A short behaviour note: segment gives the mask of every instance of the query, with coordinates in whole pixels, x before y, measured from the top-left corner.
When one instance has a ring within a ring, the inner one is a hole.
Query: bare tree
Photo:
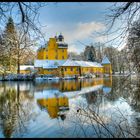
[[[130,57],[132,61],[133,62],[135,67],[136,67],[137,73],[140,74],[140,24],[139,20],[135,22],[134,22],[129,32],[128,41],[128,45]]]
[[[18,37],[16,41],[15,42],[16,49],[15,50],[15,56],[17,67],[17,72],[19,75],[20,71],[20,66],[22,62],[23,64],[23,60],[25,54],[27,57],[30,53],[31,55],[31,48],[32,50],[34,46],[35,48],[35,44],[36,42],[39,38],[40,37],[36,38],[38,37],[31,39],[33,38],[29,38],[31,37],[23,31],[22,27],[18,28]]]
[[[7,67],[10,72],[15,72],[17,67],[17,73],[20,73],[20,64],[24,64],[25,59],[26,61],[27,63],[28,58],[24,59],[30,55],[34,55],[35,56],[31,51],[35,45],[36,41],[39,40],[39,37],[33,38],[30,37],[28,33],[24,32],[23,26],[14,26],[14,22],[13,22],[12,18],[9,18],[9,22],[7,23],[6,30],[2,36],[1,41],[1,50],[2,54],[0,58],[1,58],[0,60],[6,62],[7,60]],[[14,69],[14,70],[10,68],[13,67]],[[7,58],[8,59],[4,60],[3,59]],[[4,62],[3,65],[1,66],[4,66]],[[4,58],[3,57],[4,55]]]
[[[47,3],[43,2],[38,2],[40,3],[36,2],[0,2],[0,23],[2,24],[6,24],[4,23],[8,21],[7,20],[11,15],[12,19],[14,17],[16,20],[16,24],[19,25],[19,24],[22,25],[23,28],[26,33],[28,32],[30,34],[33,32],[37,34],[38,33],[42,34],[41,33],[39,27],[40,24],[39,19],[39,12],[40,8],[41,8],[47,5]],[[16,15],[16,19],[15,17]]]
[[[37,41],[42,38],[44,39],[44,37],[40,29],[42,27],[39,21],[39,10],[47,4],[43,2],[38,3],[34,2],[0,2],[0,24],[3,25],[6,23],[8,18],[10,17],[14,18],[15,23],[17,30],[18,37],[15,33],[15,39],[9,38],[11,43],[13,44],[9,44],[7,45],[5,44],[1,45],[1,50],[9,45],[10,45],[9,53],[6,52],[6,50],[3,54],[7,55],[9,57],[14,57],[13,61],[14,60],[17,65],[18,69],[17,68],[17,73],[19,73],[20,69],[20,64],[22,60],[21,59],[25,53],[28,54],[28,49],[30,53],[31,52],[29,48],[34,45],[32,42],[34,42],[35,39]],[[10,59],[10,67],[11,65],[11,61],[12,59]],[[14,52],[14,54],[11,53]],[[2,47],[3,46],[5,47]]]
[[[118,3],[120,2],[116,3],[110,8],[110,13],[107,17],[109,21],[109,27],[107,33],[111,35],[113,35],[115,32],[116,36],[111,40],[116,41],[118,41],[120,46],[125,42],[127,42],[128,37],[130,41],[130,34],[132,30],[133,24],[134,26],[135,21],[138,21],[140,17],[140,3],[138,2],[128,2]],[[137,64],[135,63],[133,67],[133,71],[136,68],[140,60],[138,58],[137,60]],[[130,51],[132,49],[131,54],[133,52],[133,56],[137,56],[136,53],[136,51],[133,51],[132,47],[130,48],[129,46]],[[128,51],[125,55],[129,57],[129,55]],[[115,27],[115,25],[116,27],[119,22],[119,27],[115,28]],[[113,31],[112,31],[114,28],[116,29]],[[132,45],[132,39],[131,41],[131,45]],[[134,46],[134,41],[133,44]]]

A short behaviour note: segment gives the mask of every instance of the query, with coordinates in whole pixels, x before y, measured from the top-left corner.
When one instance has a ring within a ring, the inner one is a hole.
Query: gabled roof
[[[65,63],[62,65],[60,66],[80,66],[77,62],[69,59],[67,59]]]
[[[103,59],[101,64],[110,64],[111,63],[106,55]]]
[[[69,60],[69,59],[61,66],[75,66],[88,67],[103,67],[100,63],[94,62],[83,61],[79,61]]]
[[[61,65],[67,60],[35,60],[34,62],[34,66],[37,67],[41,67],[45,69],[46,68],[52,69],[51,68],[53,69],[54,68],[59,68],[57,67]]]
[[[35,60],[34,63],[34,67],[39,67],[37,68],[41,67],[45,69],[58,68],[60,66],[74,66],[89,67],[104,67],[99,63],[95,62],[81,61],[76,61],[68,59],[66,60]]]
[[[82,67],[104,67],[99,63],[95,62],[83,61],[75,61]]]
[[[91,62],[87,61],[86,62],[89,66],[90,67],[104,67],[99,63],[95,62]]]
[[[78,66],[85,67],[89,67],[89,65],[85,62],[87,61],[75,61],[80,65]]]

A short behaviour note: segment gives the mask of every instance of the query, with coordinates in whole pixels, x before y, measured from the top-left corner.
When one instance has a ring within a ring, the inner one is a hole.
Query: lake
[[[114,77],[87,79],[72,80],[48,81],[20,81],[22,82],[10,81],[0,82],[0,138],[31,138],[35,137],[42,138],[61,138],[92,137],[97,138],[132,137],[139,137],[140,135],[140,82],[134,78],[119,76],[114,76]]]

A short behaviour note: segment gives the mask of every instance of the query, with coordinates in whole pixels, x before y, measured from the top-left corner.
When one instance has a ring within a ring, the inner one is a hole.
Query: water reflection
[[[85,129],[92,124],[87,121],[86,125],[85,125],[77,120],[79,116],[80,118],[79,112],[76,111],[77,107],[80,108],[81,101],[84,105],[84,108],[89,107],[93,111],[90,113],[96,112],[100,112],[102,118],[106,120],[106,124],[110,125],[121,120],[118,115],[115,111],[111,111],[117,106],[123,113],[123,115],[129,116],[129,122],[131,119],[131,124],[135,129],[135,134],[139,136],[140,116],[140,81],[133,79],[127,79],[124,83],[124,77],[109,77],[107,78],[88,79],[80,80],[51,81],[33,82],[1,82],[0,85],[0,137],[38,137],[42,136],[47,137],[74,137],[78,136],[81,137],[85,137],[85,133],[82,131],[81,127],[78,127],[77,133],[74,124],[71,124],[70,121],[75,121],[84,127],[82,128]],[[86,132],[86,136],[93,136],[94,130],[90,129]],[[56,133],[58,130],[61,131],[64,129],[65,134]],[[58,122],[63,125],[63,129],[58,126]],[[121,133],[118,129],[114,129],[119,133]],[[98,137],[97,132],[95,137]]]
[[[59,81],[51,81],[37,82],[35,83],[35,87],[37,91],[41,91],[47,89],[54,89],[54,90],[56,89],[61,92],[75,91],[79,91],[83,88],[86,88],[95,86],[100,85],[105,87],[109,87],[109,89],[112,85],[112,77],[104,79],[103,78],[93,79],[77,80],[67,80],[63,81],[65,80]]]
[[[41,109],[45,109],[43,108],[47,109],[48,112],[51,118],[55,118],[59,117],[63,120],[64,120],[66,116],[65,115],[65,111],[69,109],[68,106],[69,106],[68,99],[67,97],[60,94],[61,93],[57,93],[53,94],[53,93],[47,98],[45,98],[37,99],[37,102],[41,108]]]
[[[31,101],[33,100],[33,96],[31,96],[31,91],[26,89],[22,88],[24,84],[25,87],[25,84],[16,83],[16,84],[4,82],[2,83],[0,83],[0,116],[1,128],[3,132],[4,137],[9,138],[13,136],[15,134],[17,135],[20,131],[20,133],[26,130],[24,125],[29,119],[33,114],[30,110],[31,106],[32,106],[30,102]],[[29,93],[30,91],[30,95]],[[26,100],[26,104],[25,102]]]
[[[35,97],[37,100],[37,102],[41,109],[44,110],[48,111],[50,117],[53,118],[57,118],[62,116],[63,115],[66,119],[66,114],[65,112],[68,108],[69,110],[69,104],[68,100],[82,94],[89,93],[87,94],[86,94],[88,103],[93,102],[94,97],[95,99],[95,94],[93,94],[93,92],[102,93],[107,93],[111,92],[112,81],[112,77],[105,79],[101,78],[95,79],[97,80],[92,79],[80,80],[73,80],[59,81],[54,81],[48,82],[36,83],[35,88],[36,89],[35,93]],[[62,113],[60,116],[60,110],[61,112]],[[62,120],[64,118],[63,116]]]

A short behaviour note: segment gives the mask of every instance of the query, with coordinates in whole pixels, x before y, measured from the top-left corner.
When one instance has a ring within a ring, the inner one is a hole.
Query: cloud
[[[93,39],[97,42],[103,42],[107,41],[107,36],[99,36],[97,37],[96,37]]]
[[[65,36],[66,40],[69,40],[67,41],[72,42],[76,40],[82,40],[88,38],[89,38],[90,35],[95,32],[99,32],[104,30],[106,28],[104,24],[99,22],[97,22],[91,21],[93,22],[88,22],[84,23],[80,22],[81,23],[76,24],[74,28],[70,30],[69,29],[65,30],[64,31]]]
[[[69,45],[68,50],[68,52],[77,52],[78,48],[77,50],[76,45]]]
[[[97,22],[91,22],[87,23],[79,23],[78,25],[78,29],[77,27],[76,33],[78,38],[82,39],[89,36],[91,34],[96,31],[96,32],[101,31],[104,29],[105,29],[105,25],[101,23]]]
[[[71,24],[71,23],[62,24],[56,23],[58,24],[49,24],[43,29],[42,30],[46,35],[46,37],[44,37],[48,40],[50,37],[54,37],[56,34],[62,33],[64,36],[65,42],[68,43],[69,46],[68,51],[70,52],[74,52],[81,53],[79,52],[83,51],[84,47],[79,44],[78,43],[78,47],[76,43],[78,41],[84,42],[86,40],[91,40],[91,38],[89,36],[94,33],[103,31],[106,27],[103,23],[99,22],[92,21],[90,22],[80,22]],[[105,38],[103,37],[95,37],[92,39],[99,41],[103,40]]]
[[[74,44],[69,44],[68,48],[68,52],[77,52],[75,53],[80,54],[81,50],[82,49],[76,46],[78,45]]]
[[[75,24],[65,24],[67,25],[63,24],[64,25],[60,24],[48,24],[47,28],[42,30],[44,31],[42,32],[46,32],[47,38],[49,34],[50,35],[54,35],[53,36],[57,33],[63,32],[62,33],[64,36],[66,41],[71,42],[75,41],[76,40],[80,40],[85,39],[90,37],[88,36],[95,32],[99,32],[105,29],[106,27],[103,23],[99,22],[92,21],[90,22],[79,22]]]

